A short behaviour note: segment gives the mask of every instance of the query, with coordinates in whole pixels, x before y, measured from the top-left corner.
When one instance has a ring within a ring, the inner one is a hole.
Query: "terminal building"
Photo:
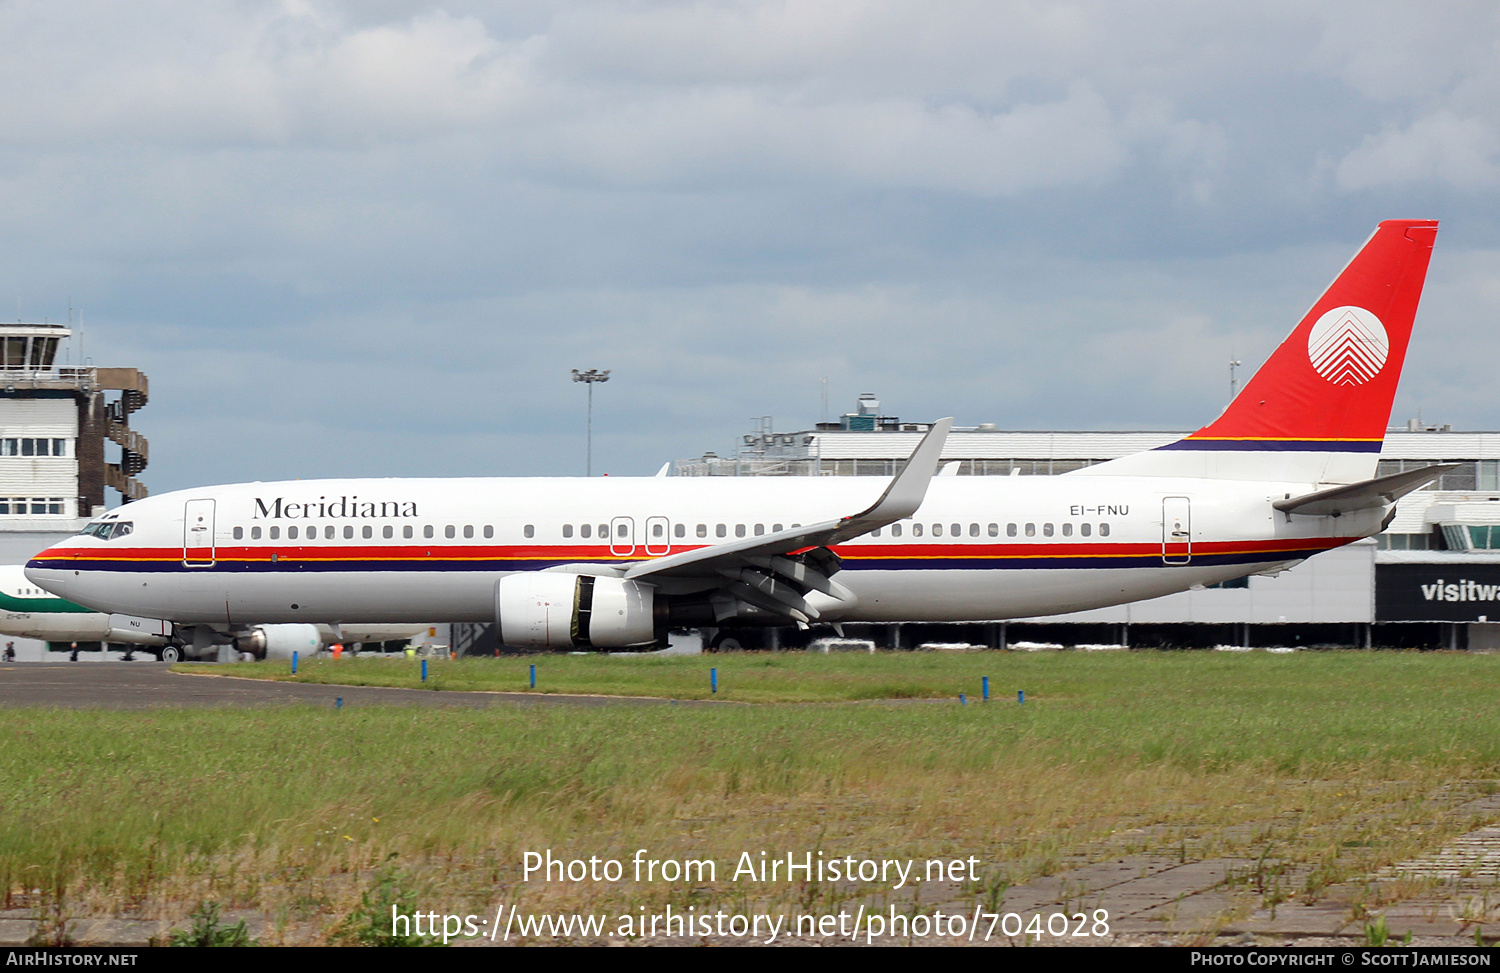
[[[846,633],[884,647],[915,647],[924,643],[1106,645],[1181,647],[1236,646],[1383,646],[1464,649],[1500,649],[1500,432],[1469,432],[1413,421],[1387,432],[1377,475],[1437,464],[1459,464],[1432,484],[1403,498],[1386,533],[1317,556],[1275,577],[1249,576],[1223,585],[1110,608],[1059,616],[968,624],[846,625]],[[882,414],[878,398],[862,395],[854,412],[798,432],[779,432],[763,417],[730,455],[709,454],[675,463],[676,476],[892,476],[931,425]],[[1006,431],[986,425],[953,428],[945,447],[940,475],[1055,475],[1173,442],[1189,432]],[[801,644],[808,636],[789,630],[768,633],[766,644]]]
[[[0,564],[22,564],[38,551],[77,531],[110,503],[143,498],[148,490],[136,476],[147,466],[148,441],[130,426],[131,416],[148,403],[148,378],[137,369],[58,365],[58,353],[72,331],[61,324],[0,324]]]

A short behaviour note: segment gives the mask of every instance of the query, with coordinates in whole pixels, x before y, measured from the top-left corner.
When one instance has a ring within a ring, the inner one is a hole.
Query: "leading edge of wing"
[[[662,557],[634,565],[623,574],[625,579],[637,579],[665,573],[680,573],[691,566],[695,573],[721,559],[772,555],[843,542],[913,515],[921,505],[934,474],[953,421],[951,416],[935,423],[876,502],[862,512],[836,520],[796,527],[778,532]]]

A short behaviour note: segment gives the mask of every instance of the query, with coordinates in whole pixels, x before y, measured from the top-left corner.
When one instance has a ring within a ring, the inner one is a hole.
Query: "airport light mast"
[[[608,382],[610,370],[589,369],[581,372],[576,369],[572,369],[572,378],[573,382],[582,382],[587,385],[588,393],[587,446],[586,475],[592,477],[592,390],[595,383]]]

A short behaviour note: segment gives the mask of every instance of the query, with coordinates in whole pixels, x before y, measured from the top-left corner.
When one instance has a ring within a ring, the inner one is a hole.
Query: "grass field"
[[[1445,792],[1490,793],[1500,777],[1500,657],[1386,652],[1257,653],[728,654],[711,658],[539,657],[539,691],[708,698],[708,667],[719,668],[720,698],[760,705],[579,708],[560,706],[460,710],[407,708],[107,711],[0,710],[0,872],[8,905],[51,915],[135,914],[181,918],[202,898],[271,916],[294,937],[329,937],[374,889],[408,891],[424,910],[487,913],[498,900],[537,910],[743,903],[749,891],[723,879],[741,850],[913,858],[977,856],[986,865],[971,891],[984,894],[1076,862],[1146,851],[1263,857],[1311,866],[1305,893],[1423,851],[1479,824],[1434,799]],[[723,869],[716,884],[520,883],[521,854],[549,848],[557,857],[629,859],[639,847],[662,857],[715,858]],[[430,687],[524,690],[529,659],[432,664]],[[303,666],[298,679],[420,686],[407,660],[344,660]],[[811,907],[871,891],[784,883],[755,889],[756,901]],[[980,676],[990,675],[995,701],[977,704]],[[217,669],[276,675],[275,664]]]

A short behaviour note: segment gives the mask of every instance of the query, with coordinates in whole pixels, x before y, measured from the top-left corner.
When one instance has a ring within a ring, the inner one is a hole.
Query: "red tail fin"
[[[1240,448],[1312,448],[1378,452],[1387,426],[1437,229],[1437,221],[1396,220],[1381,223],[1373,236],[1218,419],[1187,438],[1184,443],[1238,443]]]
[[[1166,475],[1303,482],[1354,482],[1374,476],[1437,229],[1437,221],[1397,220],[1382,222],[1372,237],[1217,420],[1184,439],[1158,449],[1076,471],[1088,475]]]

